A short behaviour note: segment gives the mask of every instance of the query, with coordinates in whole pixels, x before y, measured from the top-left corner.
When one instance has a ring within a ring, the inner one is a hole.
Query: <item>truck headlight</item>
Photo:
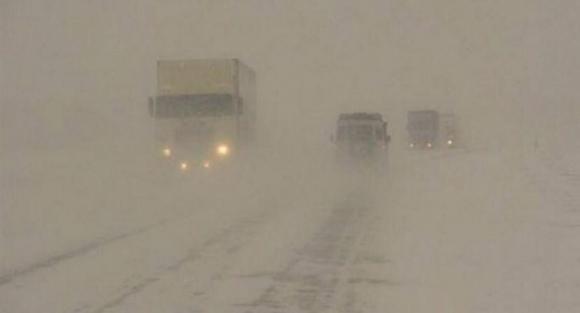
[[[217,154],[221,156],[225,156],[229,155],[230,151],[230,149],[228,145],[224,144],[221,144],[217,146],[216,150]]]
[[[172,150],[169,148],[165,148],[162,150],[162,154],[166,157],[170,157],[172,154]]]
[[[180,169],[184,171],[186,171],[189,167],[188,163],[186,162],[181,162],[180,165]]]

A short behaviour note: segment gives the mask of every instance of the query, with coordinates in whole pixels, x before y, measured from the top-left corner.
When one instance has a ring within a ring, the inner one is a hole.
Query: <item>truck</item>
[[[256,110],[256,75],[252,69],[237,59],[190,59],[188,60],[161,60],[157,62],[157,83],[156,94],[149,99],[149,112],[154,122],[155,140],[160,157],[169,161],[181,171],[187,171],[196,168],[209,169],[225,164],[243,150],[253,139],[255,130]]]
[[[332,141],[336,144],[338,157],[341,160],[374,160],[381,159],[381,156],[386,156],[390,139],[387,130],[387,122],[383,120],[381,113],[354,112],[356,113],[344,113],[340,114],[337,121],[336,134],[331,137]]]
[[[438,111],[432,110],[418,110],[416,111],[409,111],[407,115],[407,124],[406,128],[408,133],[409,141],[409,148],[414,149],[432,149],[439,145],[439,125],[440,119]]]
[[[454,113],[442,113],[440,116],[440,130],[441,138],[443,142],[443,145],[449,148],[454,148],[458,146],[459,142],[459,136],[458,132],[457,119]]]

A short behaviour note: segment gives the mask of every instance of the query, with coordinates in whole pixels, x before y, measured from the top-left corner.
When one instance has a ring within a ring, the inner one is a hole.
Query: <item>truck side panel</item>
[[[254,127],[256,120],[256,103],[257,97],[256,92],[256,76],[254,71],[243,63],[239,61],[236,61],[238,65],[237,69],[238,95],[241,99],[241,104],[239,110],[240,113],[239,120],[240,133],[243,139],[249,140],[253,137],[254,131]]]
[[[230,59],[226,60],[219,60],[206,59],[202,60],[161,60],[157,62],[157,96],[172,95],[205,94],[235,94],[237,85],[235,80],[236,62]]]

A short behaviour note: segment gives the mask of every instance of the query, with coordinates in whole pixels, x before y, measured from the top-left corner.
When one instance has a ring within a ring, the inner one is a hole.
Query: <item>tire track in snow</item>
[[[34,264],[22,269],[13,271],[5,275],[0,277],[0,287],[9,283],[21,277],[56,265],[67,260],[87,254],[95,250],[127,238],[138,235],[163,226],[173,220],[176,220],[180,218],[176,218],[172,219],[167,219],[138,228],[134,230],[110,237],[103,238],[84,245],[78,248]]]
[[[357,202],[355,198],[350,198],[336,207],[329,218],[315,235],[312,240],[297,253],[296,258],[289,263],[285,269],[273,276],[273,283],[254,302],[240,305],[248,308],[246,313],[297,312],[316,312],[335,311],[351,312],[355,306],[352,292],[348,292],[349,277],[349,270],[354,261],[354,254],[363,231],[364,217],[368,211],[366,207]]]
[[[153,276],[145,277],[129,286],[125,286],[125,291],[95,308],[94,306],[90,308],[84,307],[74,311],[76,313],[84,312],[97,313],[103,313],[120,308],[129,298],[136,296],[157,282],[161,281],[163,277],[169,273],[177,272],[187,264],[194,262],[205,255],[206,251],[220,247],[229,250],[234,250],[242,246],[245,241],[258,227],[258,225],[265,223],[273,214],[272,210],[267,212],[259,212],[258,217],[247,218],[231,225],[202,243],[201,247],[192,248],[185,256],[174,263],[166,267]]]

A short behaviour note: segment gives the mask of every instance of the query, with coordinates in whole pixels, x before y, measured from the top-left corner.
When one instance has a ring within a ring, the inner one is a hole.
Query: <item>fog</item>
[[[14,116],[19,118],[4,118],[5,132],[9,138],[28,138],[32,145],[41,145],[58,137],[66,142],[69,127],[86,136],[93,136],[96,127],[87,124],[92,120],[107,124],[117,132],[139,137],[148,122],[143,110],[145,96],[154,93],[155,60],[172,58],[237,57],[254,67],[260,78],[261,123],[276,137],[287,138],[303,129],[303,137],[326,138],[320,131],[331,126],[336,112],[365,109],[379,111],[395,117],[400,116],[410,107],[429,107],[455,111],[478,128],[487,128],[489,121],[504,117],[509,125],[525,110],[539,111],[545,102],[561,107],[572,114],[573,104],[560,98],[564,93],[538,90],[537,86],[565,86],[566,82],[572,82],[575,49],[573,37],[575,27],[574,2],[518,1],[470,4],[457,1],[429,4],[410,1],[370,1],[359,4],[341,1],[311,3],[282,1],[206,1],[157,3],[149,1],[117,3],[81,3],[74,1],[39,3],[32,1],[4,1],[3,73],[4,81],[3,103],[19,103],[11,106],[3,105],[3,117]],[[36,129],[21,129],[21,120],[29,119]],[[480,131],[473,131],[476,141],[486,141],[476,135]],[[73,118],[76,114],[91,117],[86,119]],[[39,133],[45,133],[49,138],[37,139]]]
[[[578,292],[577,248],[580,160],[580,105],[576,84],[580,78],[579,3],[569,0],[458,1],[376,0],[271,1],[253,0],[140,1],[0,0],[0,312],[195,312],[269,312],[275,302],[283,312],[377,312],[391,309],[403,312],[578,312],[580,305],[574,297]],[[256,142],[229,170],[183,175],[159,162],[154,120],[149,114],[146,101],[156,93],[157,60],[210,59],[240,59],[257,73]],[[349,112],[381,112],[391,137],[386,167],[348,166],[335,162],[336,146],[332,141],[339,113]],[[455,113],[460,136],[458,149],[408,151],[407,111],[427,109]],[[308,264],[330,235],[338,233],[340,250]],[[311,285],[288,278],[322,274],[337,285]],[[327,297],[335,300],[303,300],[297,290],[310,289],[316,299]],[[349,264],[340,269],[318,264]]]

